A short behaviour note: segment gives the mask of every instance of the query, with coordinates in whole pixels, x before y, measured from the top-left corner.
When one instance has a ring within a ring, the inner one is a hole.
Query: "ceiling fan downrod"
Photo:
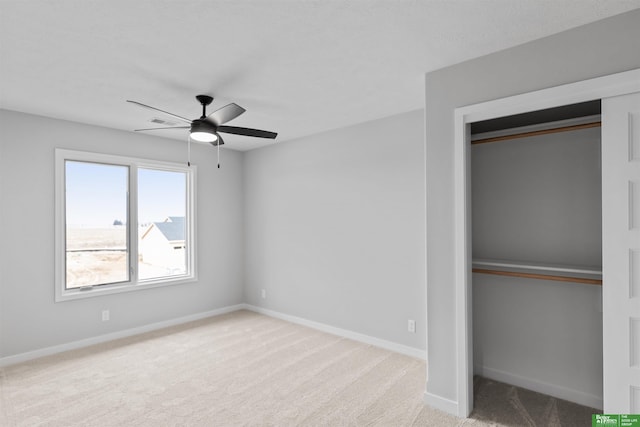
[[[207,118],[206,117],[206,106],[210,105],[213,101],[213,97],[206,95],[197,95],[196,98],[201,104],[202,106],[202,115],[201,119]]]

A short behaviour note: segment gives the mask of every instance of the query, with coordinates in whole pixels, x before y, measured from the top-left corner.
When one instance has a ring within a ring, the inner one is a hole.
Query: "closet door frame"
[[[468,417],[473,408],[473,336],[472,313],[471,268],[472,261],[471,250],[470,125],[475,122],[600,99],[632,93],[640,91],[640,68],[624,72],[540,90],[532,92],[457,108],[455,112],[454,133],[454,243],[456,331],[457,415],[461,417]]]

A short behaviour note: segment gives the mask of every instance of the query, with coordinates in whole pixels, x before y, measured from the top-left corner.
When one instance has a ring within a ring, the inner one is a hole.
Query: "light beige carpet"
[[[523,410],[511,404],[495,407],[510,414],[501,425],[498,416],[489,409],[474,419],[461,420],[423,405],[422,398],[425,386],[425,363],[419,360],[247,311],[240,311],[228,314],[40,359],[0,369],[0,425],[5,426],[276,426],[339,426],[378,425],[383,426],[536,425],[537,420],[549,420],[553,426],[557,418],[517,415]],[[554,406],[546,412],[554,415]]]

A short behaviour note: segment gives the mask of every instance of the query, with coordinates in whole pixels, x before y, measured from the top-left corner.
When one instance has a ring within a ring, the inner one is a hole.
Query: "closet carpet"
[[[0,426],[120,426],[349,426],[368,425],[391,426],[481,426],[496,425],[523,426],[590,425],[590,409],[483,379],[476,379],[477,408],[470,419],[460,419],[422,405],[426,373],[423,361],[247,311],[228,314],[47,357],[0,369]]]

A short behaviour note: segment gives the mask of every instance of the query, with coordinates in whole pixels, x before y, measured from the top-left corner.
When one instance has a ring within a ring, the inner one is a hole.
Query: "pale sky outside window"
[[[146,169],[140,168],[138,172],[138,224],[145,224],[164,221],[168,216],[179,217],[184,217],[186,208],[186,174],[183,172],[175,172],[163,170]]]
[[[68,227],[94,227],[99,228],[112,226],[115,219],[126,223],[127,208],[128,166],[123,166],[81,162],[67,161],[65,170],[66,176],[66,223]]]
[[[68,227],[111,227],[116,219],[126,224],[128,173],[128,167],[124,166],[82,162],[66,161],[66,222]],[[186,174],[182,172],[173,172],[139,168],[138,173],[138,224],[163,221],[169,216],[185,217],[186,211]]]

